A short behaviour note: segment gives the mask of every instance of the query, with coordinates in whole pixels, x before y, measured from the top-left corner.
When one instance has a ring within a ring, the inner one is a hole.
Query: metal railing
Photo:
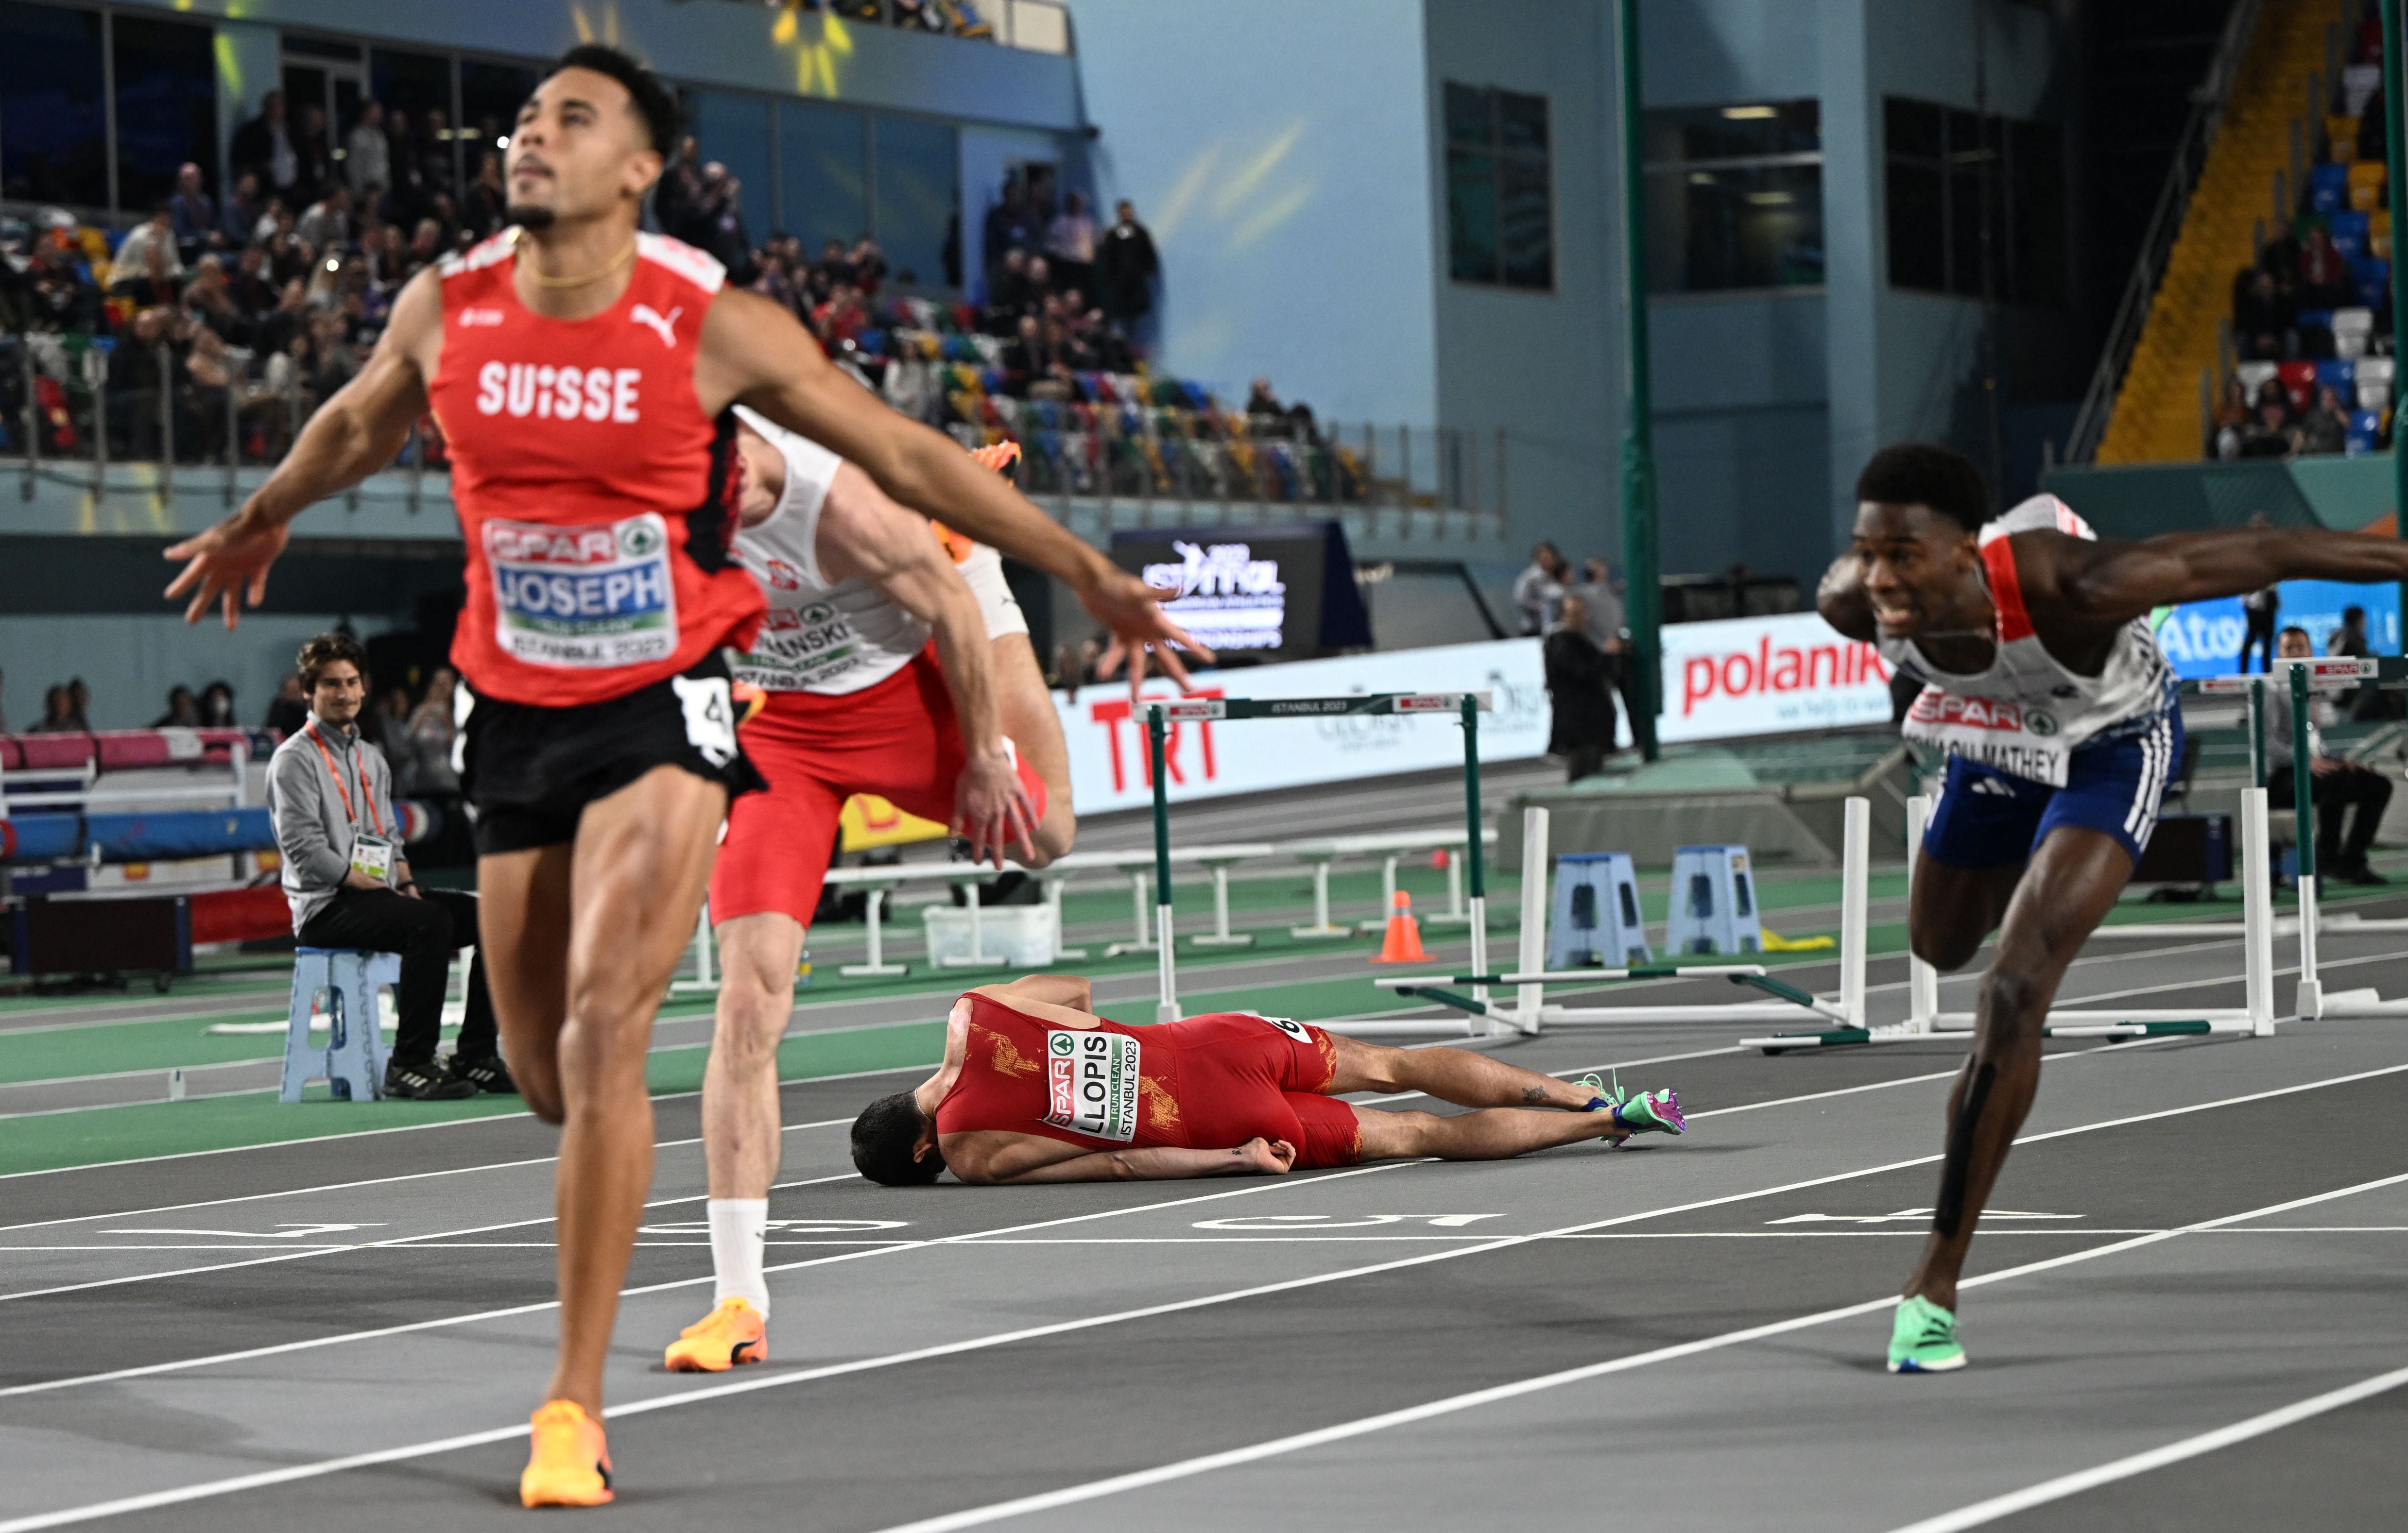
[[[900,30],[988,41],[1025,50],[1063,54],[1073,52],[1072,33],[1068,8],[1060,0],[783,0],[790,8],[826,14],[845,21],[883,25]],[[762,0],[741,0],[758,9]]]
[[[2065,461],[2075,465],[2093,462],[2106,431],[2118,393],[2148,318],[2155,293],[2185,220],[2190,198],[2212,149],[2264,0],[2239,0],[2229,16],[2206,77],[2192,95],[2193,107],[2174,155],[2066,449]]]

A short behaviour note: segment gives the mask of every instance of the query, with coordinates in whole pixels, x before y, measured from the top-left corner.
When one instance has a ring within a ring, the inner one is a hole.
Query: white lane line
[[[1893,1294],[1877,1298],[1467,1393],[1211,1454],[893,1526],[880,1533],[946,1533],[1065,1507],[1283,1455],[1572,1384],[1886,1310],[1899,1302]],[[2230,1223],[2408,1182],[2406,1173],[2233,1215],[2065,1254],[1966,1280],[1959,1287],[1985,1285],[2120,1254]],[[2332,1409],[2408,1381],[2408,1368],[2288,1409]],[[1897,1533],[1947,1533],[2056,1497],[2040,1495],[2035,1501],[1999,1506],[1999,1511],[1969,1521],[1934,1520]],[[2241,1426],[2267,1422],[2260,1431],[2288,1424],[2277,1411]],[[2054,1482],[2021,1494],[2030,1496],[2066,1482]],[[2073,1483],[2057,1496],[2088,1487]],[[10,1525],[0,1523],[0,1533],[15,1533]],[[2197,1452],[2223,1444],[2209,1441]]]
[[[178,1359],[0,1388],[0,1398],[188,1370],[390,1337],[482,1323],[557,1309],[555,1299],[271,1344],[214,1354]],[[1011,1234],[1087,1220],[1155,1211],[1295,1187],[1399,1168],[1422,1162],[1397,1161],[1321,1175],[1306,1175],[1264,1180],[1235,1189],[1096,1212],[914,1243],[908,1249],[963,1242],[979,1234]],[[882,1248],[767,1266],[765,1273],[776,1273],[852,1261],[896,1248]],[[620,1294],[624,1298],[710,1283],[715,1279],[708,1275],[628,1287]],[[279,1253],[280,1257],[324,1253]]]
[[[1955,1533],[2110,1483],[2226,1448],[2380,1395],[2408,1383],[2408,1368],[2401,1368],[2203,1433],[2087,1469],[2072,1473],[1895,1529],[1892,1533]]]

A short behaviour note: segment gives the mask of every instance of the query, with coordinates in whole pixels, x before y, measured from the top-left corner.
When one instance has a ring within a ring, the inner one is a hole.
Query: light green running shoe
[[[1609,1111],[1616,1124],[1633,1133],[1657,1132],[1678,1135],[1685,1133],[1687,1125],[1675,1092],[1670,1089],[1645,1092],[1634,1097],[1619,1087],[1617,1071],[1612,1083],[1593,1073],[1573,1082],[1593,1094],[1593,1099],[1584,1111]]]
[[[1952,1371],[1965,1367],[1968,1355],[1956,1336],[1955,1313],[1918,1296],[1901,1299],[1897,1309],[1887,1357],[1887,1370],[1896,1373]]]

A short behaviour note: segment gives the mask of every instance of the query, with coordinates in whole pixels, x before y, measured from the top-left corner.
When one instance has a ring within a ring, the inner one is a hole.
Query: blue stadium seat
[[[2369,216],[2364,212],[2343,210],[2330,215],[2329,222],[2330,236],[2336,247],[2345,258],[2356,260],[2368,255]]]
[[[2388,260],[2366,256],[2349,263],[2355,291],[2361,304],[2370,308],[2380,308],[2387,297],[2390,277]]]
[[[2319,388],[2332,388],[2345,406],[2355,399],[2355,363],[2347,360],[2329,360],[2318,363],[2316,370],[2316,380]]]
[[[887,337],[883,330],[870,329],[862,332],[857,343],[862,351],[870,355],[884,355]]]
[[[2310,168],[2308,185],[2308,206],[2313,212],[2329,215],[2348,210],[2348,167],[2343,165],[2320,164]]]
[[[2371,410],[2358,410],[2351,413],[2346,433],[2346,452],[2351,455],[2358,455],[2378,451],[2382,419],[2378,412]]]

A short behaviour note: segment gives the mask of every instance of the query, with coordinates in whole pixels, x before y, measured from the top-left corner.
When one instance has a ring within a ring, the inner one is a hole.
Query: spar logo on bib
[[[1098,1031],[1049,1030],[1047,1047],[1048,1103],[1046,1124],[1091,1137],[1125,1142],[1132,1141],[1138,1127],[1140,1049],[1136,1038]]]
[[[497,642],[505,652],[528,664],[581,668],[609,668],[668,659],[676,652],[678,626],[666,522],[656,512],[608,523],[567,526],[494,520],[484,523],[483,540],[495,593]]]

